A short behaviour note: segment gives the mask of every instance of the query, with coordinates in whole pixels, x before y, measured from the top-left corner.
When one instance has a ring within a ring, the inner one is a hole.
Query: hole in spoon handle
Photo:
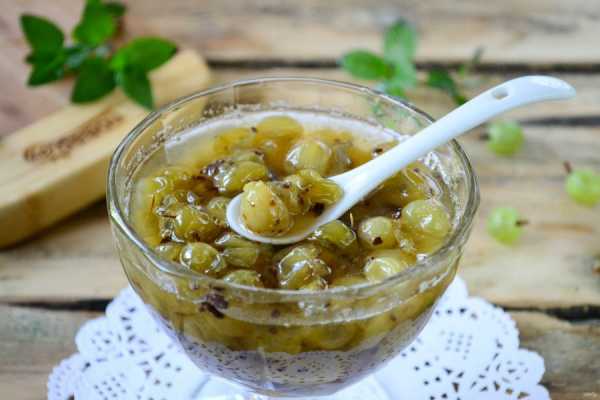
[[[506,87],[498,87],[492,91],[492,97],[496,99],[497,100],[501,100],[505,98],[509,95],[508,90]]]

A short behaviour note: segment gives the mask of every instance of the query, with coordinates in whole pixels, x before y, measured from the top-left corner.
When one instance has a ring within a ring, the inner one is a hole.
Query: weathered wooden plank
[[[98,204],[74,216],[58,226],[47,231],[21,245],[0,252],[0,298],[13,301],[25,301],[70,300],[94,298],[111,298],[126,285],[126,280],[116,255],[104,205]]]
[[[51,312],[13,307],[0,306],[0,355],[0,392],[2,399],[27,400],[39,400],[46,399],[46,384],[49,373],[56,364],[76,351],[74,337],[80,326],[87,320],[97,315],[85,312]]]
[[[544,103],[513,111],[509,117],[525,120],[537,120],[545,118],[553,118],[565,124],[579,124],[600,125],[600,98],[598,94],[600,87],[600,75],[572,74],[558,73],[553,75],[569,82],[577,89],[577,97],[569,101]],[[11,132],[4,127],[22,127],[62,107],[68,95],[68,85],[64,82],[47,88],[27,89],[22,86],[14,89],[15,96],[5,96],[0,92],[0,135]],[[266,76],[297,76],[339,80],[370,86],[374,86],[374,82],[355,79],[340,69],[286,68],[250,68],[246,69],[232,68],[214,70],[214,83],[222,83],[242,79],[248,79]],[[407,93],[411,102],[434,117],[438,117],[448,112],[454,105],[448,96],[436,90],[421,85]],[[484,89],[516,76],[514,74],[478,73],[472,75],[464,85],[464,93],[472,97]],[[31,100],[35,102],[39,90],[50,93],[42,106],[33,108],[21,106]],[[2,67],[0,59],[0,71]],[[15,109],[21,110],[15,113]]]
[[[81,312],[62,312],[12,307],[0,306],[0,350],[0,390],[4,398],[15,400],[40,400],[45,398],[46,378],[55,364],[75,351],[74,336],[81,325],[96,314]],[[521,335],[521,346],[539,352],[546,362],[546,373],[542,382],[550,391],[553,399],[568,399],[595,398],[600,395],[600,383],[597,372],[600,368],[600,326],[591,324],[575,325],[540,314],[519,312],[512,314],[518,325]]]
[[[156,32],[202,48],[209,58],[227,60],[269,58],[298,60],[335,59],[343,52],[353,47],[364,47],[378,50],[381,45],[381,33],[387,25],[399,18],[410,20],[417,25],[421,42],[417,56],[419,61],[458,61],[468,59],[476,48],[482,46],[486,47],[486,61],[496,63],[512,62],[521,63],[597,63],[599,58],[589,51],[589,43],[593,43],[598,34],[598,27],[595,21],[598,12],[597,3],[582,0],[569,2],[538,0],[525,2],[514,0],[493,3],[474,0],[455,2],[425,2],[409,0],[394,1],[384,0],[365,2],[360,0],[323,2],[316,0],[293,2],[255,0],[241,4],[234,0],[216,0],[205,2],[200,6],[193,0],[175,2],[132,5],[130,19],[133,24],[143,20],[145,25],[132,25],[133,32]]]
[[[468,282],[471,292],[503,305],[514,307],[564,307],[588,305],[600,305],[599,277],[595,267],[599,255],[600,217],[598,210],[577,206],[566,195],[563,188],[564,174],[561,161],[569,158],[575,165],[600,167],[597,150],[598,130],[591,128],[557,128],[532,126],[526,128],[527,144],[521,153],[512,159],[500,158],[490,154],[476,131],[462,141],[471,157],[480,178],[482,197],[481,207],[461,268],[461,273]],[[112,297],[126,283],[113,250],[107,219],[102,205],[86,211],[34,240],[0,253],[0,301],[51,301]],[[491,208],[501,205],[515,206],[530,222],[521,241],[514,247],[501,246],[485,233],[485,219]]]
[[[416,23],[420,34],[420,43],[417,58],[420,62],[454,62],[467,60],[478,46],[485,46],[484,63],[551,64],[599,64],[600,56],[588,48],[600,34],[597,2],[578,0],[567,2],[556,0],[485,2],[466,0],[459,2],[432,2],[379,0],[367,2],[356,0],[285,2],[278,0],[252,0],[241,3],[234,0],[212,0],[199,3],[193,0],[127,2],[130,9],[126,18],[127,36],[146,34],[161,35],[172,39],[182,46],[196,48],[213,61],[253,61],[280,60],[284,62],[305,61],[333,61],[349,48],[362,47],[378,50],[381,45],[381,33],[386,26],[400,16]],[[0,45],[3,55],[0,65],[0,76],[3,90],[0,94],[0,133],[10,132],[56,109],[67,102],[68,82],[36,89],[34,96],[25,86],[28,68],[22,61],[28,51],[17,22],[19,15],[26,12],[47,16],[69,31],[78,19],[82,4],[81,0],[33,1],[19,0],[6,5],[0,18]]]
[[[583,324],[573,324],[550,317],[541,313],[529,312],[514,312],[510,314],[515,320],[520,333],[521,347],[538,352],[544,358],[546,372],[541,383],[550,391],[552,399],[595,399],[600,398],[600,357],[600,326],[597,321]]]
[[[552,75],[571,83],[577,89],[577,96],[569,101],[549,102],[533,105],[512,111],[507,117],[523,120],[541,119],[550,117],[567,119],[582,116],[593,116],[600,117],[600,99],[598,95],[600,88],[600,74],[589,75],[581,74],[556,73]],[[257,78],[267,76],[295,76],[328,79],[350,82],[371,87],[375,86],[375,82],[355,79],[341,69],[283,68],[242,69],[236,68],[221,68],[214,71],[215,82],[228,82],[236,80]],[[433,117],[440,117],[456,106],[448,96],[437,90],[429,88],[423,85],[419,85],[407,93],[408,100]],[[466,96],[472,97],[486,89],[518,75],[512,74],[490,73],[473,73],[466,80],[460,81]],[[426,72],[421,72],[420,76],[424,81]]]
[[[482,2],[475,0],[463,0],[459,2],[434,2],[377,0],[368,2],[353,0],[286,2],[279,0],[252,0],[241,3],[234,0],[212,0],[199,3],[193,0],[155,1],[136,2],[128,1],[127,27],[130,34],[158,34],[197,48],[213,59],[230,60],[270,58],[292,60],[334,59],[345,50],[355,47],[379,49],[381,30],[397,18],[409,19],[418,26],[421,42],[417,58],[422,61],[454,61],[467,59],[477,47],[485,45],[487,62],[548,63],[597,63],[600,58],[588,48],[595,40],[600,32],[595,20],[598,16],[598,6],[594,1],[576,0],[568,2],[553,0]],[[4,30],[11,40],[20,39],[15,28],[15,16],[24,10],[49,15],[67,26],[72,26],[82,8],[79,0],[61,0],[52,2],[20,0],[11,5],[4,16]]]

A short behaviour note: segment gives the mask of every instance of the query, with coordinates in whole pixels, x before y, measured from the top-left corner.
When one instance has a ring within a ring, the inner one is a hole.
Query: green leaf
[[[32,60],[33,66],[27,82],[28,86],[37,86],[60,79],[64,76],[64,66],[66,55],[64,51],[60,50],[51,58],[35,58]]]
[[[126,6],[124,4],[117,2],[106,2],[105,5],[106,9],[116,18],[122,17],[124,14],[126,10]]]
[[[176,50],[175,44],[169,41],[163,39],[152,37],[141,37],[133,40],[124,46],[116,52],[111,61],[111,68],[118,70],[122,70],[127,67],[131,67],[146,72],[151,70],[161,65],[172,57]]]
[[[98,99],[110,92],[115,86],[115,81],[113,73],[110,69],[106,60],[101,58],[94,57],[86,60],[81,65],[76,81],[71,94],[71,101],[75,103],[83,103],[93,101]]]
[[[21,28],[32,50],[32,54],[28,58],[28,63],[30,58],[42,58],[49,59],[62,48],[64,41],[64,35],[58,26],[47,19],[31,15],[21,15],[20,20]]]
[[[407,63],[412,63],[416,52],[417,44],[417,33],[412,25],[405,21],[398,21],[386,30],[384,38],[384,59],[392,64]]]
[[[126,10],[126,6],[122,3],[114,1],[106,2],[104,3],[100,0],[87,0],[86,3],[88,5],[99,5],[104,7],[108,11],[116,18],[123,16]]]
[[[50,62],[55,59],[62,49],[52,53],[44,52],[36,52],[28,54],[25,59],[26,62],[32,65],[37,65]]]
[[[357,78],[373,80],[380,79],[387,77],[391,72],[390,67],[386,64],[382,58],[368,51],[362,50],[356,50],[345,54],[341,60],[341,67]]]
[[[426,84],[431,87],[436,88],[443,91],[452,97],[453,100],[459,105],[465,103],[467,99],[464,95],[460,93],[455,81],[447,71],[443,70],[436,69],[429,72]]]
[[[94,47],[100,45],[112,36],[116,30],[116,21],[114,15],[107,9],[105,5],[97,1],[88,1],[84,9],[81,21],[75,28],[73,32],[74,39],[84,44]]]
[[[140,70],[135,68],[127,68],[117,72],[117,81],[119,85],[127,95],[129,97],[146,108],[151,109],[153,108],[153,98],[150,84],[146,72]]]

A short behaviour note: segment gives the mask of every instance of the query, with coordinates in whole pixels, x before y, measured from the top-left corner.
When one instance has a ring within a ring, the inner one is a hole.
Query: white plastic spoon
[[[566,99],[575,96],[575,89],[564,81],[549,76],[525,76],[508,81],[488,90],[469,101],[371,161],[345,173],[327,178],[338,184],[343,190],[343,196],[338,202],[328,207],[311,225],[301,231],[293,231],[283,236],[271,237],[259,235],[247,229],[240,218],[240,208],[241,194],[232,199],[227,209],[227,219],[231,228],[240,235],[255,241],[274,244],[288,244],[300,241],[313,232],[316,228],[341,216],[386,180],[406,166],[429,152],[477,126],[502,113],[517,107],[541,101]]]

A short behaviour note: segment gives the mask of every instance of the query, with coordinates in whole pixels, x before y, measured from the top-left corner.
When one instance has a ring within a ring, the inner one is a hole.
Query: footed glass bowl
[[[478,185],[467,156],[456,141],[442,146],[423,160],[446,186],[451,196],[453,228],[445,244],[433,254],[420,258],[416,265],[382,282],[332,288],[322,291],[294,291],[247,287],[221,281],[189,271],[179,265],[159,258],[137,235],[129,222],[129,197],[137,168],[167,141],[191,128],[224,116],[241,115],[245,112],[280,110],[321,112],[391,129],[404,135],[413,135],[431,122],[431,118],[407,103],[364,87],[339,82],[300,78],[265,78],[231,83],[182,98],[152,113],[130,132],[116,150],[109,167],[107,199],[112,228],[121,261],[131,285],[147,305],[159,325],[178,343],[193,362],[206,371],[246,386],[257,393],[273,396],[327,395],[353,383],[380,367],[411,343],[429,319],[435,304],[454,277],[479,201]]]

